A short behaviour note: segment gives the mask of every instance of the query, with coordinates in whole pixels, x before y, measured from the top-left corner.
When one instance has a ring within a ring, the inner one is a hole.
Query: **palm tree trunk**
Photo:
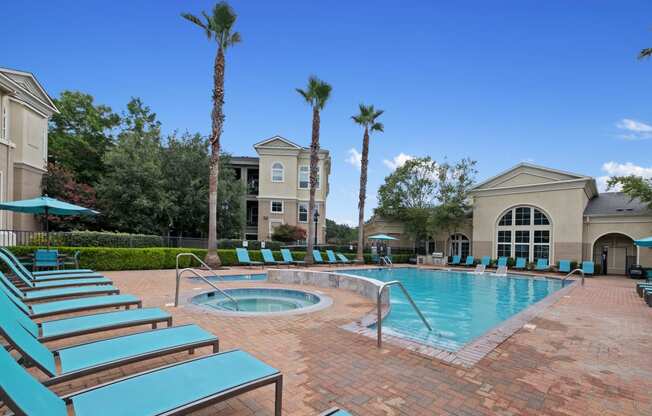
[[[309,212],[310,216],[308,220],[307,247],[307,251],[304,260],[307,264],[312,264],[314,260],[312,254],[315,229],[314,219],[315,207],[315,195],[317,184],[318,154],[320,146],[319,145],[320,119],[319,109],[313,106],[312,137],[310,151],[310,179],[309,202]]]
[[[223,108],[224,100],[224,90],[225,58],[223,49],[220,46],[215,59],[214,70],[213,108],[211,113],[212,123],[212,127],[210,140],[211,152],[209,166],[209,222],[207,254],[204,261],[211,267],[218,267],[222,264],[217,251],[217,205],[220,149],[220,141],[224,120]]]
[[[369,139],[368,127],[365,127],[363,139],[361,162],[360,184],[359,191],[359,201],[358,206],[359,210],[358,233],[358,241],[357,254],[356,258],[361,261],[365,258],[363,257],[364,239],[364,211],[366,196],[367,175],[368,165]]]

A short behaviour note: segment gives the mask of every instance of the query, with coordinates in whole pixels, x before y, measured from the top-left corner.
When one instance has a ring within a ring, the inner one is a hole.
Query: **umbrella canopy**
[[[385,234],[377,234],[368,237],[369,240],[396,240],[398,239]]]
[[[75,215],[91,215],[100,214],[97,211],[65,202],[45,196],[41,196],[36,198],[0,203],[0,210],[6,210],[23,213],[40,214],[45,214],[46,232],[48,249],[50,246],[48,215],[58,215],[62,216]]]
[[[75,205],[45,196],[40,197],[24,200],[23,200],[0,203],[0,209],[24,213],[58,215],[76,215],[87,214],[94,215],[99,213],[91,209]]]
[[[646,247],[652,247],[652,236],[644,238],[637,240],[634,241],[634,242],[637,246]]]

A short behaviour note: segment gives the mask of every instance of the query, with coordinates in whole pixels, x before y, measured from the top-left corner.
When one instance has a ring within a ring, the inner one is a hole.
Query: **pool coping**
[[[447,363],[467,368],[472,367],[542,312],[555,303],[562,297],[567,295],[578,283],[573,280],[565,286],[536,303],[503,321],[483,334],[470,341],[457,351],[452,351],[437,347],[412,339],[383,332],[382,337],[383,343],[401,347],[425,356],[443,361]],[[369,327],[377,323],[376,313],[372,312],[358,321],[341,326],[342,329],[373,339],[377,339],[377,330]],[[505,276],[497,276],[491,273],[484,273],[488,278],[500,278]],[[547,276],[531,276],[535,279],[547,279]],[[509,276],[517,279],[520,276]],[[521,278],[530,279],[530,276]]]
[[[230,317],[248,317],[252,318],[265,317],[279,317],[295,315],[300,315],[314,312],[322,310],[332,306],[333,302],[332,298],[323,292],[314,290],[307,290],[281,286],[280,287],[258,286],[248,286],[241,287],[229,287],[222,290],[227,291],[233,289],[255,289],[278,290],[284,290],[307,293],[317,297],[320,301],[313,305],[302,308],[276,312],[247,312],[225,311],[203,306],[199,304],[192,302],[193,298],[217,291],[213,289],[207,290],[184,296],[182,300],[182,305],[194,311],[203,312],[208,312],[219,316]]]

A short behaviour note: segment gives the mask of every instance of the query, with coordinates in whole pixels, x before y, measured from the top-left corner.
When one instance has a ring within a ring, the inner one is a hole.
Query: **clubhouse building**
[[[422,243],[422,249],[428,253],[441,252],[447,255],[506,257],[523,257],[534,263],[538,258],[547,258],[552,265],[562,259],[574,261],[592,260],[610,274],[625,274],[629,266],[633,264],[652,266],[652,249],[634,246],[634,240],[652,235],[652,211],[646,205],[619,192],[598,193],[595,178],[526,163],[521,163],[477,185],[470,191],[473,202],[472,215],[468,222],[453,233],[441,233],[431,236],[429,241]],[[399,239],[394,245],[408,247],[414,244],[404,233],[402,224],[373,217],[365,227],[366,236],[377,232],[385,232]]]

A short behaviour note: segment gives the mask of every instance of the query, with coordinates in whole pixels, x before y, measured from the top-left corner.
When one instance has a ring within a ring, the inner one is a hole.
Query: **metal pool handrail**
[[[382,342],[382,310],[381,301],[382,295],[385,289],[390,286],[395,285],[399,286],[402,291],[410,303],[413,308],[421,319],[430,332],[432,329],[430,325],[405,288],[400,281],[396,280],[383,283],[378,289],[377,300],[377,344],[378,348],[381,348]]]
[[[563,286],[565,281],[572,275],[576,272],[577,272],[581,273],[582,277],[581,281],[581,285],[584,286],[585,274],[583,270],[584,269],[578,268],[573,270],[572,271],[562,278],[562,288]]]
[[[182,276],[185,272],[189,272],[193,274],[209,285],[228,299],[234,303],[236,312],[240,309],[237,300],[208,280],[204,275],[199,273],[198,271],[191,267],[186,268],[179,270],[179,257],[191,257],[195,259],[207,269],[214,272],[214,270],[207,265],[193,253],[179,253],[176,257],[176,278],[175,301],[174,306],[177,307],[179,302],[180,281]],[[213,275],[217,277],[217,274]]]

